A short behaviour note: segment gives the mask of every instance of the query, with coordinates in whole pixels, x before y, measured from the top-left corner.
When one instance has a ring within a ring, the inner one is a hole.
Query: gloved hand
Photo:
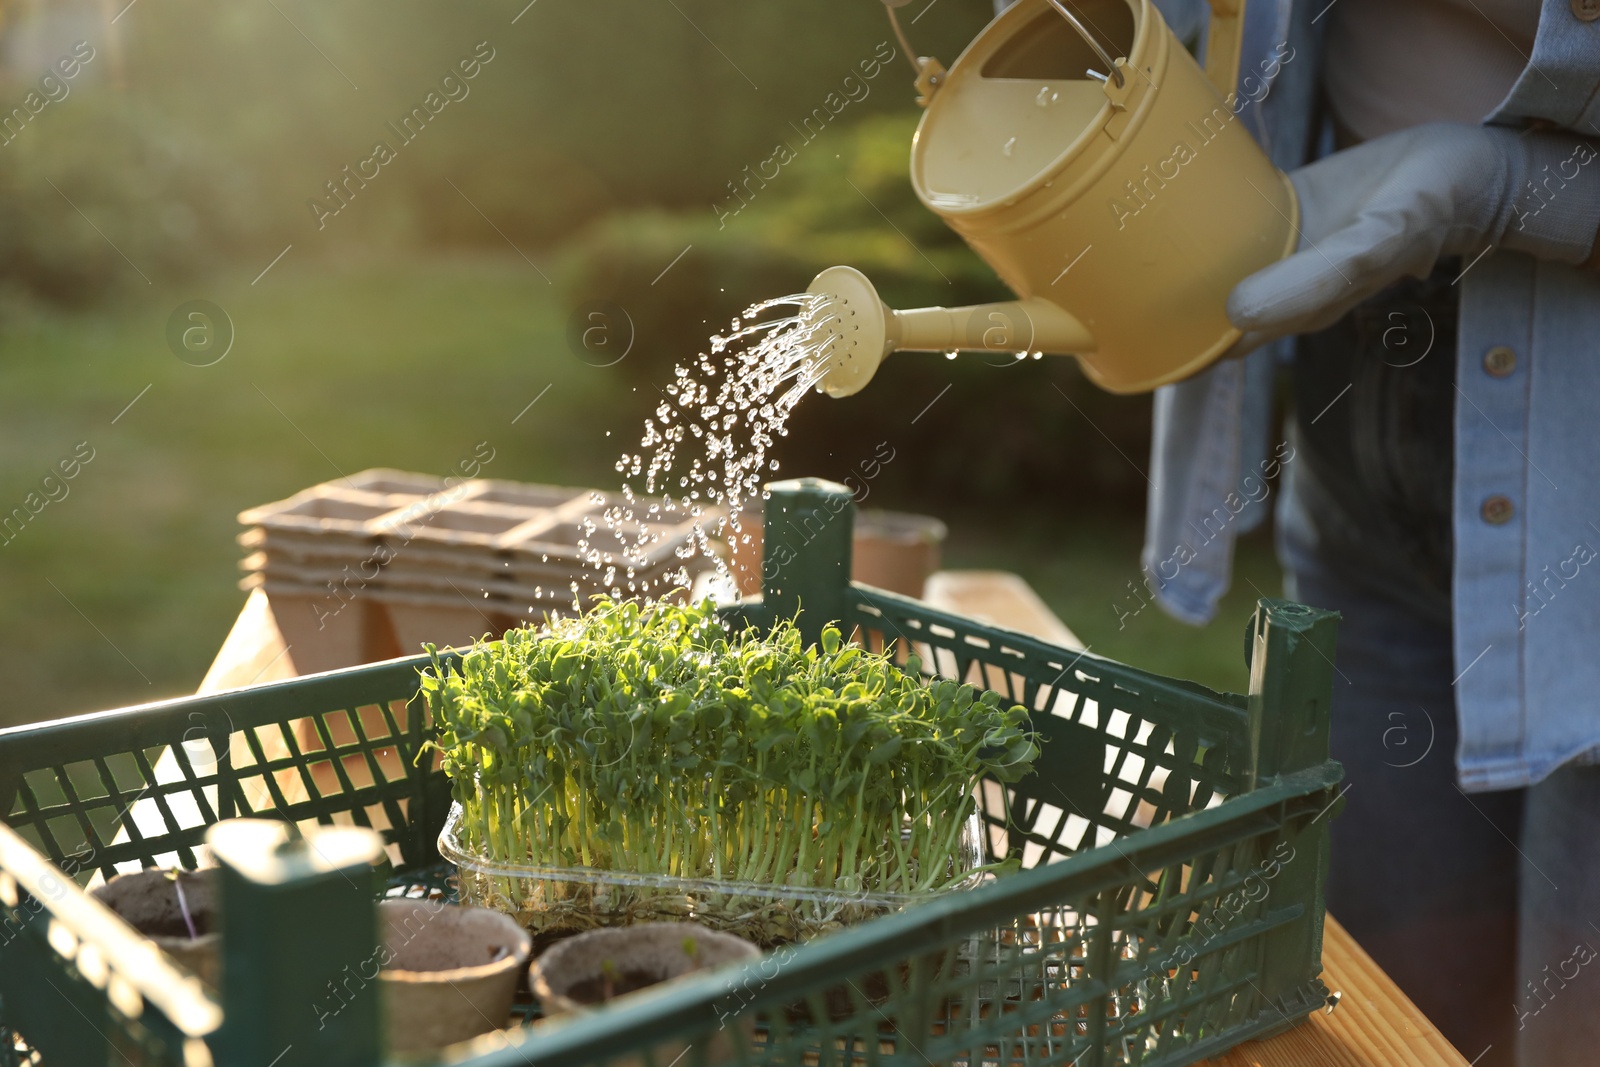
[[[1600,220],[1600,163],[1594,143],[1565,132],[1522,133],[1502,128],[1438,122],[1400,131],[1328,156],[1290,174],[1301,208],[1299,251],[1241,281],[1230,294],[1226,314],[1246,334],[1230,355],[1242,354],[1276,337],[1326,328],[1363,300],[1404,276],[1426,277],[1441,256],[1462,255],[1464,270],[1486,248],[1501,247],[1567,263],[1581,263],[1589,256]]]

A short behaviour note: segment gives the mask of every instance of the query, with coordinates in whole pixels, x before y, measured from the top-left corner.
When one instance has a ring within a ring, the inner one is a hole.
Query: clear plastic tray
[[[506,864],[470,850],[460,837],[462,808],[454,803],[438,841],[439,855],[458,867],[458,892],[460,903],[493,908],[513,916],[535,936],[536,945],[595,928],[665,920],[692,920],[712,928],[743,936],[765,947],[805,940],[889,913],[944,892],[967,890],[982,882],[981,822],[976,808],[965,823],[959,844],[959,868],[972,874],[949,888],[925,893],[874,892],[681,877],[585,867],[554,868]]]

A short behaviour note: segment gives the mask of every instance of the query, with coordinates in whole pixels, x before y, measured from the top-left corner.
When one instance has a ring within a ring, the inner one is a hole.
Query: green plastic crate
[[[808,480],[775,485],[766,512],[765,596],[726,610],[757,626],[796,613],[809,632],[840,618],[866,643],[918,650],[927,669],[997,690],[1031,709],[1045,741],[1036,773],[1011,788],[987,782],[980,797],[990,858],[1019,857],[1023,871],[766,957],[747,968],[707,973],[575,1021],[510,1030],[452,1050],[447,1062],[478,1066],[624,1063],[666,1067],[666,1038],[690,1042],[680,1067],[721,1062],[804,1065],[1184,1065],[1297,1023],[1329,997],[1319,977],[1328,838],[1341,768],[1327,757],[1335,615],[1282,601],[1262,600],[1249,627],[1250,695],[1221,694],[929,608],[920,602],[848,582],[852,502],[843,487]],[[248,950],[230,943],[220,995],[147,956],[76,887],[123,864],[193,864],[207,824],[242,815],[367,825],[382,811],[394,869],[379,873],[392,886],[444,886],[435,843],[449,804],[448,781],[412,760],[428,735],[415,681],[423,656],[301,679],[0,731],[0,814],[15,833],[0,827],[0,1021],[51,1065],[118,1063],[293,1067],[383,1063],[372,1010],[344,1012],[312,1029],[301,976],[336,972],[343,955],[372,946],[370,927],[329,921],[290,885],[276,896],[224,896],[225,922],[249,924]],[[247,797],[279,771],[307,782],[311,799],[291,804],[274,783],[259,811]],[[305,750],[290,722],[313,717],[325,751]],[[287,754],[270,760],[260,736],[280,737]],[[261,981],[270,973],[296,976],[295,992]],[[0,1064],[20,1062],[9,1034],[0,1045]],[[377,881],[319,890],[372,894]],[[382,755],[391,748],[405,770],[386,775]],[[313,784],[318,770],[339,785],[324,796]]]

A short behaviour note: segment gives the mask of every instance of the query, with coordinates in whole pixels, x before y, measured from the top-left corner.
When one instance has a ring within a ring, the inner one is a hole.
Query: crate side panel
[[[260,687],[0,732],[0,816],[78,880],[153,865],[195,866],[206,826],[230,815],[286,818],[306,822],[351,822],[381,829],[398,865],[437,863],[432,844],[441,822],[437,760],[421,753],[429,736],[424,707],[416,699],[418,670],[425,656]],[[413,809],[427,817],[414,824]]]

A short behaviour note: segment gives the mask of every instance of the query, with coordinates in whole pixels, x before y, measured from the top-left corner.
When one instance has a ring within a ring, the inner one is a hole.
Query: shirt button
[[[1591,22],[1600,17],[1600,0],[1569,0],[1571,9],[1574,15],[1579,19],[1586,22]]]
[[[1508,376],[1515,370],[1517,359],[1514,350],[1506,346],[1496,346],[1489,349],[1484,355],[1483,364],[1486,373],[1495,378],[1504,378]],[[1600,10],[1600,0],[1590,0],[1597,5],[1597,10]]]
[[[1512,518],[1515,509],[1511,500],[1503,495],[1496,494],[1485,498],[1481,506],[1481,516],[1485,522],[1495,525],[1505,524]]]

